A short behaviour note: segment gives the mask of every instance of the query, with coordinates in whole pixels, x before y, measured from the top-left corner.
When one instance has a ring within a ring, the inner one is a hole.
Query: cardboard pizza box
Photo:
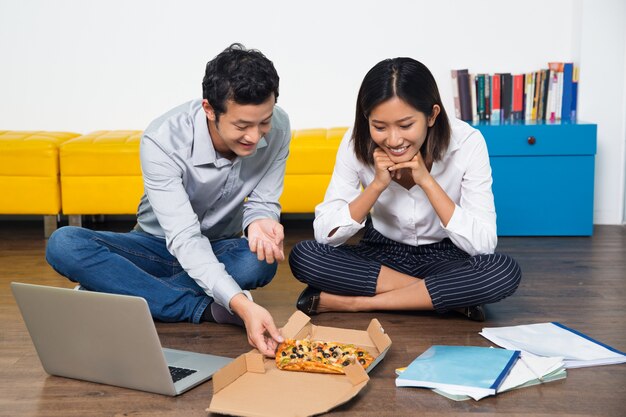
[[[277,369],[274,358],[266,358],[255,350],[240,356],[213,376],[213,395],[208,411],[223,414],[248,417],[302,417],[320,414],[348,401],[357,395],[365,386],[369,380],[368,374],[385,356],[391,345],[391,341],[377,319],[372,319],[366,331],[312,325],[310,317],[297,310],[282,329],[282,334],[285,338],[302,339],[308,337],[313,340],[354,344],[367,350],[375,359],[366,372],[358,363],[344,367],[345,375],[339,375],[286,371]]]

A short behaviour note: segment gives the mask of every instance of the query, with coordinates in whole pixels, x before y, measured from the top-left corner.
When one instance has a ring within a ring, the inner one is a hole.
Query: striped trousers
[[[358,296],[374,296],[380,270],[383,265],[400,272],[424,280],[435,310],[441,313],[456,308],[497,302],[514,293],[521,279],[521,270],[517,262],[510,257],[499,253],[471,256],[457,247],[447,238],[440,242],[416,247],[400,243],[385,237],[368,224],[363,239],[356,245],[345,245],[334,247],[314,241],[302,241],[295,245],[289,256],[289,262],[293,275],[300,281],[325,292],[341,295]]]

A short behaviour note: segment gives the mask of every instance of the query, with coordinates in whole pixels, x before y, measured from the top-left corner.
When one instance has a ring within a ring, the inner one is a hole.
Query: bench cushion
[[[99,131],[75,138],[63,144],[60,149],[62,200],[63,213],[67,215],[88,214],[134,214],[143,191],[143,186],[139,155],[139,144],[142,132],[132,130]],[[287,161],[284,192],[280,200],[284,213],[313,213],[315,205],[321,202],[332,174],[337,149],[347,127],[326,129],[306,129],[293,131],[289,157]]]
[[[69,132],[29,131],[0,131],[0,196],[0,214],[54,215],[59,213],[61,205],[59,178],[59,145],[72,138],[80,134]]]
[[[139,145],[142,131],[134,130],[116,130],[114,131],[97,131],[78,137],[63,144],[60,149],[62,200],[63,213],[67,215],[88,214],[135,214],[143,190],[143,186],[139,155]]]
[[[339,127],[328,129],[307,129],[297,130],[293,132],[290,148],[290,154],[287,161],[284,190],[280,200],[283,213],[313,213],[316,205],[322,202],[334,168],[336,153],[342,138],[348,128],[344,127]]]

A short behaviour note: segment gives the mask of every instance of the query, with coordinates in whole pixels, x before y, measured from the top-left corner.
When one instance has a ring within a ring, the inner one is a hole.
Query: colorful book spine
[[[556,117],[556,121],[560,121],[561,120],[562,110],[562,106],[563,84],[563,72],[557,72],[557,91],[555,99],[556,101],[556,108],[555,113]]]
[[[511,121],[512,103],[512,75],[509,73],[501,74],[501,90],[502,94],[501,99],[501,106],[503,114],[502,117],[503,121]]]
[[[542,72],[542,83],[541,104],[540,102],[541,107],[540,114],[541,118],[540,120],[544,121],[548,120],[549,114],[547,117],[548,97],[548,93],[550,82],[550,74],[548,69],[544,69],[540,72]]]
[[[491,118],[491,76],[487,74],[485,74],[485,91],[484,95],[485,101],[485,120],[490,122]]]
[[[525,88],[525,96],[524,100],[525,105],[524,110],[524,121],[529,123],[532,119],[532,112],[534,100],[534,78],[532,73],[528,73],[530,74],[525,74],[524,78]]]
[[[579,67],[574,66],[573,73],[572,93],[571,112],[571,121],[577,121],[577,97],[579,78]]]
[[[548,100],[546,110],[546,121],[551,122],[556,122],[556,99],[557,91],[558,77],[555,71],[551,69],[549,74],[550,80],[548,86]]]
[[[494,74],[491,78],[491,122],[501,122],[501,83],[500,74]]]
[[[563,82],[562,95],[561,120],[566,121],[571,120],[572,97],[573,81],[573,63],[565,63],[563,67]]]
[[[554,111],[554,118],[551,118],[550,121],[561,121],[562,107],[563,83],[563,72],[564,66],[563,62],[549,62],[548,65],[551,71],[554,71],[555,86],[553,91]]]
[[[513,76],[513,97],[512,116],[514,121],[518,121],[523,120],[523,105],[524,91],[524,74],[517,74]]]
[[[470,94],[471,112],[472,118],[471,116],[471,121],[475,124],[479,122],[477,107],[476,81],[475,74],[470,74],[469,76]]]
[[[579,78],[579,68],[570,62],[548,62],[548,68],[525,74],[498,73],[494,74],[472,74],[466,69],[451,70],[452,87],[455,115],[462,120],[472,123],[486,122],[497,123],[515,121],[531,122],[538,121],[554,122],[576,120],[577,114],[577,98]]]
[[[485,78],[484,74],[477,74],[476,77],[476,90],[477,110],[478,120],[482,121],[486,120],[485,115]]]
[[[472,111],[471,96],[469,82],[469,74],[467,69],[461,69],[457,70],[457,74],[459,89],[459,98],[461,110],[461,120],[468,122],[472,122]]]
[[[455,115],[457,119],[462,119],[461,112],[461,108],[459,95],[458,74],[458,70],[451,70],[452,92],[453,99],[454,103]]]
[[[533,73],[533,101],[531,113],[531,121],[535,121],[538,120],[538,115],[539,97],[541,89],[541,71],[536,71],[538,72]]]

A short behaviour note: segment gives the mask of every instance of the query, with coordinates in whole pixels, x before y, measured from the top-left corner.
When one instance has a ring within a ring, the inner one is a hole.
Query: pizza
[[[308,339],[296,340],[292,339],[288,339],[279,345],[276,354],[276,364],[279,369],[291,371],[299,371],[321,373],[340,374],[344,374],[343,367],[347,366],[354,363],[360,363],[365,370],[375,359],[365,350],[354,345],[319,341],[312,341]]]

